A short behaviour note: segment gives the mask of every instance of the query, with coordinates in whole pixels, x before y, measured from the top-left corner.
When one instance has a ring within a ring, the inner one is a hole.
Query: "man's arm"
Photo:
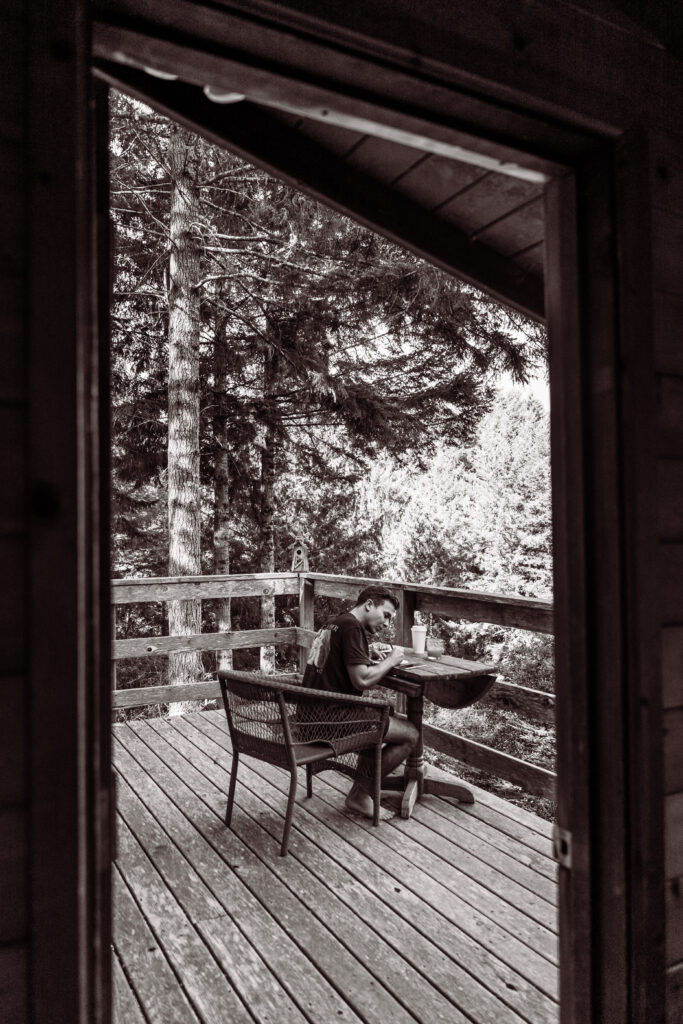
[[[384,677],[397,665],[403,660],[404,654],[403,649],[399,647],[394,647],[391,652],[383,661],[370,665],[363,664],[347,665],[347,670],[354,687],[362,691],[367,690],[379,684]]]

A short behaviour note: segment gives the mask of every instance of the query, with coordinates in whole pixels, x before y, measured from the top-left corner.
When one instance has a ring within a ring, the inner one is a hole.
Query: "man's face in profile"
[[[375,604],[370,601],[366,605],[366,615],[364,624],[366,629],[373,634],[378,633],[385,625],[390,625],[396,615],[396,610],[391,602],[385,600]]]

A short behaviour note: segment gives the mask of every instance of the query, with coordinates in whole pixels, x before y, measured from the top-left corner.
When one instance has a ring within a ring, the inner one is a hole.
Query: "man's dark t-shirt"
[[[357,695],[362,692],[354,686],[347,670],[347,666],[373,664],[369,654],[367,636],[364,628],[353,614],[347,612],[332,619],[317,634],[310,652],[304,678],[304,684],[312,688]]]

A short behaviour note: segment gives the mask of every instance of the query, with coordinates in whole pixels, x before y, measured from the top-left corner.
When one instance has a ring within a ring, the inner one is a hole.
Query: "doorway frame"
[[[617,137],[593,139],[578,159],[575,151],[565,154],[565,170],[546,187],[546,306],[550,345],[557,713],[558,717],[558,824],[571,834],[571,867],[560,868],[560,910],[561,1022],[568,1024],[602,1020],[649,1023],[663,1017],[664,944],[652,939],[661,932],[664,912],[662,758],[659,698],[659,647],[653,567],[656,563],[656,522],[649,497],[655,493],[654,473],[655,381],[650,340],[652,329],[647,133],[637,131]],[[469,126],[486,138],[487,124]]]

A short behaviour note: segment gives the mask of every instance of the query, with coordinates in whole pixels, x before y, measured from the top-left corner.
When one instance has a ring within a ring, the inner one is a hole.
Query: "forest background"
[[[114,577],[268,572],[289,570],[293,541],[306,541],[314,571],[552,598],[549,431],[547,409],[521,385],[546,372],[546,339],[542,328],[367,230],[118,93],[111,94],[111,214],[114,231],[114,284],[112,300],[112,572]],[[297,608],[288,597],[123,606],[117,613],[117,638],[294,624]],[[431,617],[430,633],[443,638],[449,654],[498,661],[505,680],[544,691],[553,690],[553,637]],[[547,718],[502,705],[494,690],[489,700],[461,712],[432,709],[432,722],[552,770],[555,738]],[[232,662],[232,651],[215,654],[183,654],[116,663],[118,687],[191,681]],[[512,786],[456,766],[459,773],[551,816],[549,803],[522,797]],[[294,665],[295,650],[263,648],[259,662],[265,670]],[[235,651],[235,666],[256,665],[257,651]],[[318,602],[320,621],[338,609],[334,602]]]

